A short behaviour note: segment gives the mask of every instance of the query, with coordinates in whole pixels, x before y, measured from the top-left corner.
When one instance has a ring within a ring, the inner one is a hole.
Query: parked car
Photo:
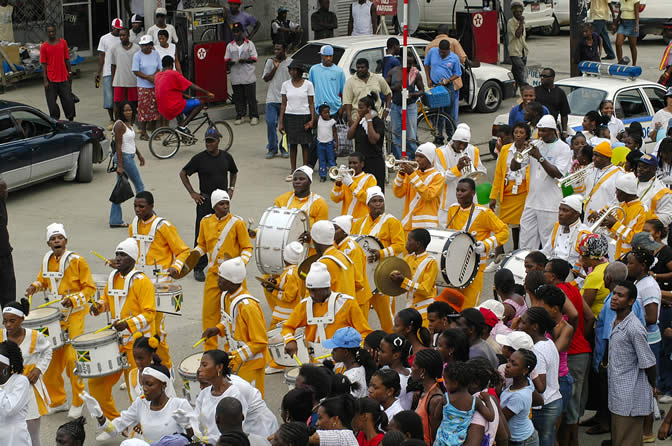
[[[554,83],[565,91],[567,95],[570,108],[568,119],[569,135],[583,130],[582,124],[583,118],[588,111],[599,110],[599,105],[602,100],[608,99],[614,101],[614,110],[616,117],[622,120],[626,127],[631,123],[636,121],[641,124],[645,134],[643,151],[650,152],[654,149],[655,143],[650,142],[648,136],[652,129],[651,122],[654,114],[664,106],[666,89],[658,83],[639,78],[620,75],[593,74],[584,72],[582,76],[567,78]],[[508,124],[509,113],[497,115],[492,127],[492,138],[490,142],[490,152],[494,154],[494,149],[497,131],[500,125]],[[605,67],[610,64],[600,64]],[[624,67],[629,69],[639,67]]]
[[[559,26],[568,26],[570,23],[569,4],[569,0],[553,0],[553,12],[557,22]]]
[[[304,64],[307,68],[320,62],[319,49],[325,44],[331,45],[334,49],[334,63],[341,67],[348,78],[356,72],[355,61],[362,57],[369,61],[370,71],[382,74],[382,62],[388,36],[340,37],[311,41],[302,47],[292,56],[293,60]],[[495,65],[482,63],[477,67],[463,67],[463,76],[464,86],[460,93],[461,103],[468,106],[472,110],[487,113],[497,111],[503,99],[514,96],[516,88],[511,71],[505,68]],[[414,57],[417,62],[426,85],[426,74],[422,63],[425,55],[425,47],[430,42],[417,38],[408,38],[409,57]]]
[[[0,101],[0,175],[8,185],[10,191],[26,187],[61,175],[66,181],[91,182],[93,177],[93,164],[102,162],[109,154],[109,142],[105,137],[103,128],[95,125],[73,122],[55,120],[34,107],[15,102]]]
[[[665,42],[668,43],[672,40],[672,8],[669,0],[640,0],[640,21],[639,40],[643,39],[648,35],[662,36]]]

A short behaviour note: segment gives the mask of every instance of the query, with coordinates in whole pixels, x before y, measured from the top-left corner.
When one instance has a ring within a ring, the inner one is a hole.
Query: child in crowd
[[[487,446],[492,446],[496,440],[501,441],[509,438],[510,432],[506,421],[499,406],[495,389],[500,388],[503,381],[502,377],[494,369],[488,360],[481,357],[468,360],[466,364],[471,371],[471,377],[468,389],[469,393],[475,396],[480,393],[487,392],[493,407],[495,416],[492,422],[488,421],[478,412],[474,413],[471,425],[483,426],[483,439],[480,445]]]
[[[409,410],[412,404],[413,396],[413,392],[407,392],[407,385],[410,374],[410,370],[408,362],[408,356],[410,349],[410,345],[403,336],[395,334],[387,334],[381,341],[378,356],[378,366],[382,368],[388,367],[396,372],[399,376],[400,386],[399,400],[403,410]],[[387,419],[391,419],[390,415]]]
[[[387,430],[388,418],[386,414],[381,408],[380,404],[376,400],[369,398],[361,398],[357,400],[357,407],[352,422],[352,428],[357,434],[357,439],[359,446],[378,446],[381,442],[384,436],[384,431]]]
[[[537,362],[535,354],[531,351],[526,349],[518,349],[510,356],[505,369],[505,376],[512,380],[512,384],[503,390],[500,397],[502,412],[508,422],[510,433],[509,446],[539,446],[539,441],[538,435],[529,416],[532,404],[532,395],[534,391],[534,387],[529,377]]]
[[[383,409],[389,421],[397,413],[404,410],[399,400],[398,396],[401,389],[399,375],[397,372],[389,368],[377,370],[373,375],[370,382],[368,392],[368,397],[378,402]]]
[[[335,332],[333,337],[322,342],[322,344],[325,348],[332,349],[332,356],[336,364],[335,373],[341,373],[348,377],[353,385],[352,395],[357,398],[361,398],[367,395],[368,391],[368,383],[372,374],[376,369],[376,365],[373,359],[365,349],[360,348],[362,340],[361,335],[357,330],[351,327],[344,327],[339,329]]]
[[[328,169],[336,165],[335,158],[335,154],[338,144],[338,139],[335,119],[331,118],[329,105],[325,103],[320,105],[318,111],[319,115],[317,125],[317,148],[319,160],[319,174],[321,183],[326,181]]]

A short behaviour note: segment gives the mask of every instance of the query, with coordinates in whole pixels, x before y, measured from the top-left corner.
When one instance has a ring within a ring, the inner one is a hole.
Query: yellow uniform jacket
[[[416,228],[429,228],[438,226],[438,213],[440,201],[440,196],[443,189],[444,179],[440,172],[432,166],[423,172],[418,169],[410,175],[403,175],[399,172],[394,181],[393,192],[396,197],[405,199],[403,217],[401,222],[403,227],[406,232]]]
[[[418,255],[414,254],[405,255],[404,259],[411,269],[412,279],[405,278],[400,286],[408,291],[407,296],[407,305],[415,309],[423,316],[423,320],[427,320],[427,307],[433,302],[437,292],[435,284],[439,270],[438,266],[434,258],[426,251]]]
[[[207,272],[216,274],[220,263],[231,258],[240,257],[247,264],[251,258],[253,246],[249,236],[245,222],[239,217],[229,213],[219,220],[215,214],[209,214],[201,220],[196,249],[203,255],[207,254],[209,262]]]
[[[274,202],[274,206],[292,209],[301,209],[308,214],[311,226],[318,221],[328,219],[328,207],[326,202],[320,195],[311,192],[307,197],[301,198],[295,197],[293,190],[277,197]]]
[[[186,259],[191,251],[180,236],[175,226],[168,221],[154,215],[149,220],[144,221],[136,217],[129,227],[129,236],[138,241],[140,255],[135,269],[142,270],[151,277],[152,270],[155,265],[165,271],[172,266],[179,272],[182,268]]]
[[[616,246],[615,259],[617,259],[631,250],[632,248],[630,244],[634,235],[639,232],[642,232],[644,224],[648,218],[646,208],[640,200],[634,200],[627,203],[621,203],[618,205],[625,210],[625,217],[622,221],[618,219],[615,224],[609,229],[612,236],[616,241]],[[622,213],[619,211],[617,219],[621,218]]]
[[[271,294],[273,303],[271,329],[278,323],[282,324],[284,321],[288,319],[294,309],[305,296],[305,282],[301,280],[298,274],[298,269],[296,265],[287,265],[284,269],[277,281],[278,286],[280,290],[274,289]]]
[[[379,251],[380,259],[392,256],[399,255],[404,252],[405,246],[405,236],[403,228],[400,221],[395,217],[390,214],[383,213],[374,220],[368,215],[362,218],[353,221],[351,235],[366,235],[376,237],[382,244],[385,247]]]
[[[351,237],[347,237],[338,244],[338,249],[351,259],[355,270],[356,276],[360,278],[361,287],[356,289],[355,298],[360,305],[364,304],[370,300],[372,294],[367,275],[367,255],[358,243],[357,244]]]
[[[367,189],[377,185],[377,181],[373,175],[362,172],[353,177],[353,183],[347,186],[343,183],[339,186],[335,184],[332,189],[330,197],[333,202],[337,203],[342,202],[341,215],[351,215],[356,219],[368,214],[369,210],[366,203],[367,195]]]
[[[318,260],[326,265],[331,277],[331,291],[346,294],[350,296],[354,296],[357,290],[363,288],[363,280],[356,270],[352,260],[342,252],[338,250],[335,246],[330,246]]]

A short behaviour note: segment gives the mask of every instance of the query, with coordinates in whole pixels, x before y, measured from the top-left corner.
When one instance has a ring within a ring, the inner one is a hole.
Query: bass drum
[[[268,207],[260,219],[256,237],[255,258],[259,272],[270,275],[280,275],[285,268],[283,249],[290,242],[297,241],[300,235],[309,230],[309,220],[307,214],[299,209],[291,209],[276,207]],[[308,250],[304,249],[304,256],[301,260],[305,259]]]
[[[524,285],[524,282],[526,274],[524,262],[525,257],[534,250],[526,249],[518,249],[513,252],[502,260],[500,268],[506,269],[510,270],[513,274],[516,284]]]
[[[375,293],[376,287],[374,277],[375,272],[380,260],[373,262],[368,262],[368,257],[373,251],[377,252],[383,249],[384,247],[380,241],[375,237],[363,235],[355,238],[355,242],[363,249],[365,254],[367,257],[366,269],[367,277],[371,291]]]
[[[436,285],[442,287],[465,288],[473,281],[478,271],[481,256],[476,251],[476,241],[472,235],[462,231],[442,230],[430,228],[428,230],[431,236],[431,240],[426,250],[436,259],[441,274],[438,275]]]

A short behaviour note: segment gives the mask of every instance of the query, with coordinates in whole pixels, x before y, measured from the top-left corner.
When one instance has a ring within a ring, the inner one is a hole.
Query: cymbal
[[[179,273],[178,278],[179,279],[183,278],[189,274],[197,264],[201,256],[200,252],[196,250],[191,250],[190,254],[185,261]]]
[[[404,277],[409,278],[411,277],[411,270],[408,264],[402,259],[398,257],[388,257],[381,260],[376,268],[374,275],[374,281],[377,288],[382,294],[392,296],[399,296],[407,291],[394,282],[390,278],[390,274],[394,271],[399,271]]]
[[[318,260],[321,256],[319,254],[315,254],[308,257],[298,265],[298,274],[301,279],[305,281],[307,275],[311,265]]]

